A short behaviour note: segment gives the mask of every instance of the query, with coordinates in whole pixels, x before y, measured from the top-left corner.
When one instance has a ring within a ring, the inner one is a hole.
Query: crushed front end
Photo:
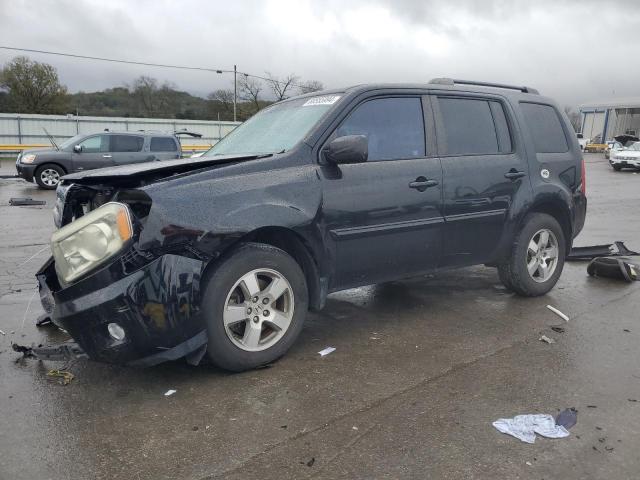
[[[53,256],[36,273],[43,307],[57,326],[67,331],[91,359],[104,362],[145,366],[184,357],[192,363],[198,363],[206,348],[207,341],[205,327],[199,313],[201,278],[205,263],[204,259],[185,252],[183,243],[175,242],[141,250],[138,241],[151,207],[151,199],[140,189],[117,186],[64,184],[58,188],[54,219],[59,228],[52,237]]]

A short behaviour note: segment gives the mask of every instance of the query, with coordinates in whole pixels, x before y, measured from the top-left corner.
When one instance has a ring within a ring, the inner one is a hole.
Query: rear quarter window
[[[178,150],[176,143],[174,139],[170,137],[152,137],[150,143],[150,152],[174,152]]]
[[[541,104],[525,102],[521,102],[520,105],[528,128],[531,133],[536,153],[563,153],[568,152],[569,148],[565,134],[559,114],[553,106]]]
[[[144,142],[144,138],[140,136],[126,135],[111,135],[111,152],[141,152]]]

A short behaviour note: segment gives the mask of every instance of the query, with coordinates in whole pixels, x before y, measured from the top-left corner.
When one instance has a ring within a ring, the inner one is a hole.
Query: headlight
[[[58,278],[64,283],[68,283],[101,264],[122,250],[133,234],[133,229],[128,207],[124,204],[112,202],[104,205],[54,232],[51,239],[51,246]]]
[[[36,155],[34,154],[28,154],[21,157],[20,162],[26,164],[32,164],[36,158]]]

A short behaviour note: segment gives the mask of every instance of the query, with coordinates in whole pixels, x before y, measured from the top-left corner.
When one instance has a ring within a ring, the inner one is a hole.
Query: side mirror
[[[349,164],[366,162],[368,157],[368,138],[364,135],[346,135],[348,136],[339,137],[330,142],[323,150],[324,159],[328,162],[335,164]]]
[[[80,145],[76,145],[73,147],[73,151],[76,153],[81,153],[82,151],[82,146]]]

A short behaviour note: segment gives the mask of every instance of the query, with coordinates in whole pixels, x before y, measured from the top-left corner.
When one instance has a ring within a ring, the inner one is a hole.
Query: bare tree
[[[580,113],[576,112],[571,106],[564,106],[564,110],[571,123],[573,127],[576,132],[581,132],[581,117]]]
[[[252,104],[253,113],[254,113],[260,110],[260,96],[263,86],[259,80],[247,75],[241,75],[238,81],[239,90],[240,94],[240,98]]]
[[[225,112],[231,112],[233,109],[234,94],[233,90],[227,89],[218,89],[207,96],[208,100],[219,102]]]
[[[299,89],[300,93],[304,94],[319,91],[324,89],[322,82],[315,80],[304,81],[300,86],[299,84]]]
[[[137,101],[140,113],[148,117],[152,117],[160,115],[174,117],[180,110],[177,88],[173,83],[165,82],[159,86],[157,79],[147,76],[139,76],[129,88],[132,95]]]
[[[66,87],[60,84],[56,69],[48,64],[33,61],[24,56],[12,58],[0,71],[0,89],[8,91],[7,98],[10,107],[18,112],[31,113],[63,113],[68,99]]]
[[[158,90],[158,83],[156,79],[148,76],[139,76],[132,84],[130,88],[131,93],[137,101],[142,112],[146,116],[151,117],[156,113],[157,107],[156,94]]]
[[[299,77],[292,73],[285,77],[281,79],[275,76],[268,72],[265,72],[267,77],[267,83],[269,87],[272,91],[275,96],[277,102],[287,98],[287,91],[291,90],[299,79]]]

